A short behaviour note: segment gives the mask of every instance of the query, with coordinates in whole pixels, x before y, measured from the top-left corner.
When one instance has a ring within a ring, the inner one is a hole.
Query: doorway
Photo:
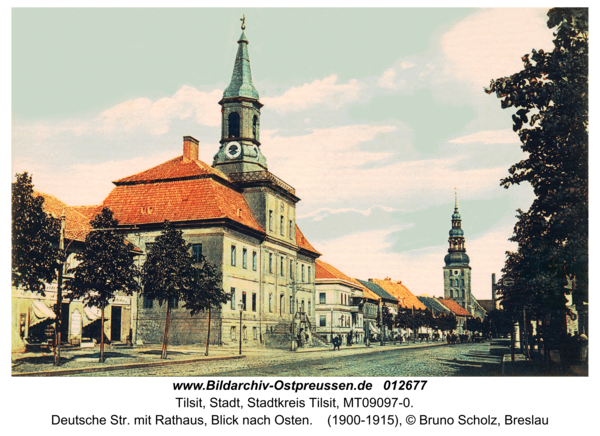
[[[113,306],[111,313],[111,342],[117,341],[121,341],[121,324],[122,308],[119,306]]]

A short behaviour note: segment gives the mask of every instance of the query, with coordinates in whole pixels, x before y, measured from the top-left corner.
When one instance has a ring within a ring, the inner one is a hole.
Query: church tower
[[[218,103],[222,106],[222,126],[220,148],[214,157],[213,166],[227,175],[234,173],[242,173],[267,170],[266,158],[260,152],[260,110],[263,105],[259,101],[259,95],[253,84],[252,79],[248,49],[249,42],[244,32],[245,27],[245,16],[242,20],[242,33],[238,41],[238,47],[230,85],[225,89],[222,100]]]
[[[464,308],[470,311],[471,299],[471,268],[469,265],[470,259],[466,253],[464,233],[461,227],[461,216],[458,209],[457,202],[457,195],[455,191],[455,207],[452,216],[452,226],[449,232],[449,245],[448,254],[444,257],[445,266],[443,267],[444,275],[444,298],[448,299],[452,299],[457,302]]]

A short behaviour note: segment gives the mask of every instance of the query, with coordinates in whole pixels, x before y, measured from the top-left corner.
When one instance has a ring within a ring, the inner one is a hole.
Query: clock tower
[[[253,84],[252,80],[248,49],[249,42],[244,33],[245,27],[245,16],[242,20],[242,33],[238,41],[238,47],[231,82],[224,92],[222,100],[218,103],[222,106],[222,126],[220,148],[214,157],[213,166],[227,175],[234,173],[243,173],[267,170],[266,158],[262,154],[260,148],[260,110],[263,105],[259,101],[259,95]]]
[[[444,257],[445,266],[443,267],[444,273],[444,298],[453,300],[457,302],[464,308],[471,312],[472,299],[471,294],[471,270],[469,257],[466,253],[464,233],[461,226],[461,216],[458,209],[456,191],[455,193],[455,206],[451,221],[452,225],[449,235],[449,245],[448,254]]]

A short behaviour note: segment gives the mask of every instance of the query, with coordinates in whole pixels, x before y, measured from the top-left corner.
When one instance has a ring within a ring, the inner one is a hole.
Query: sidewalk
[[[532,355],[529,362],[518,347],[515,351],[515,360],[513,363],[510,348],[510,339],[498,339],[493,341],[490,350],[490,354],[502,354],[502,375],[512,377],[527,377],[550,376],[588,376],[588,365],[575,365],[567,367],[561,365],[560,358],[557,351],[550,351],[550,362],[545,362],[542,356],[536,350]]]
[[[65,349],[61,350],[61,364],[57,367],[53,365],[54,358],[52,352],[31,352],[12,355],[12,376],[56,376],[111,371],[116,370],[179,364],[187,364],[205,361],[237,359],[243,358],[261,353],[293,353],[298,354],[320,352],[333,352],[332,347],[314,347],[300,348],[293,352],[287,350],[269,349],[261,347],[243,347],[241,356],[237,346],[211,346],[209,350],[209,356],[205,356],[205,347],[198,345],[169,345],[166,359],[161,359],[161,345],[150,345],[137,347],[105,347],[105,363],[99,363],[99,347],[89,348]],[[373,343],[369,348],[364,345],[343,346],[336,353],[344,354],[353,350],[360,350],[364,352],[378,352],[446,345],[446,342],[438,342],[408,343],[395,345],[388,343],[383,346]]]

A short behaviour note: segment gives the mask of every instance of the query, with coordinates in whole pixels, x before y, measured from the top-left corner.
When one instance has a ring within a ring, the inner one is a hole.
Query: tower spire
[[[457,204],[457,189],[456,187],[454,188],[455,192],[455,210],[457,210],[458,209]]]
[[[244,31],[246,28],[245,19],[245,15],[240,19],[242,32],[238,41],[238,48],[231,80],[223,95],[224,98],[241,97],[251,98],[258,100],[259,95],[253,84],[252,79],[248,49],[249,42]]]

